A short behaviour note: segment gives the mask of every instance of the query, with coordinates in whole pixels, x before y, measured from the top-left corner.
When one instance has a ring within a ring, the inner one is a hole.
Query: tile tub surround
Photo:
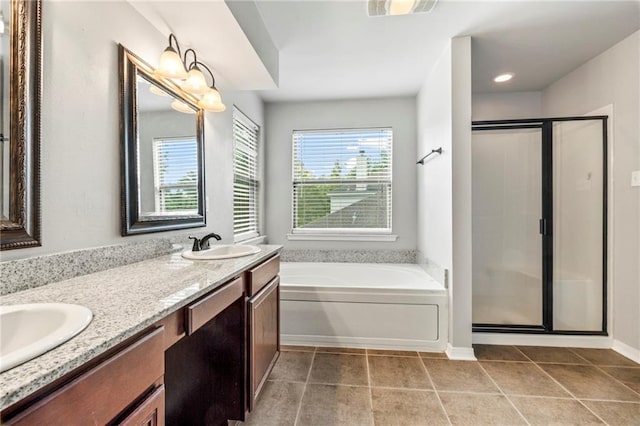
[[[74,303],[88,307],[93,313],[93,320],[85,330],[71,340],[41,356],[0,374],[0,410],[5,408],[108,350],[194,300],[230,280],[240,271],[250,268],[278,252],[282,246],[270,245],[261,245],[261,252],[254,255],[225,260],[199,261],[186,260],[176,253],[27,290],[2,296],[2,305],[45,302]]]
[[[264,393],[245,425],[404,425],[573,424],[598,424],[625,425],[640,424],[640,391],[632,386],[640,386],[640,365],[618,357],[612,350],[585,351],[581,349],[475,345],[479,361],[449,361],[443,353],[420,353],[409,351],[387,351],[363,349],[283,346],[281,356],[266,384]],[[570,388],[595,389],[603,385],[608,388],[627,389],[616,394],[605,394],[592,398],[575,395]],[[545,371],[548,366],[582,368],[585,372],[579,377],[564,378]],[[528,353],[543,361],[535,361]],[[284,371],[296,371],[287,376]],[[626,400],[617,400],[621,395]]]
[[[410,250],[320,250],[286,249],[282,250],[281,258],[283,262],[329,262],[352,263],[416,263],[416,250]]]

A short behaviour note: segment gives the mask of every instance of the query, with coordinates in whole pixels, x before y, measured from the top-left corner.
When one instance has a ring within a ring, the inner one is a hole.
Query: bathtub
[[[447,290],[416,264],[379,264],[283,262],[280,269],[281,285],[280,289],[281,307],[281,340],[282,344],[430,351],[443,351],[447,346]]]

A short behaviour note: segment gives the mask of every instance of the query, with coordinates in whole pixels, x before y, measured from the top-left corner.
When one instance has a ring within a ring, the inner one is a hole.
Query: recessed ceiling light
[[[494,78],[494,82],[500,83],[508,81],[512,79],[514,75],[513,73],[506,73],[498,75]]]

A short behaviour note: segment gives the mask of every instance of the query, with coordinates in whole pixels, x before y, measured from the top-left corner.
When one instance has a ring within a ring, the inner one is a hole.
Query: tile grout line
[[[581,355],[572,348],[567,348],[570,352],[583,359],[588,362],[590,366],[592,366],[607,376],[611,378],[616,382],[620,383],[623,386],[630,390],[634,393],[640,395],[640,392],[637,392],[632,388],[625,383],[620,380],[609,374],[601,368],[601,366]],[[585,404],[581,400],[580,403],[601,419],[598,415]],[[616,365],[611,367],[617,367]],[[632,400],[627,402],[633,402]]]
[[[554,382],[564,390],[575,400],[584,407],[590,412],[604,424],[608,425],[608,423],[603,419],[589,407],[585,404],[579,399],[567,388],[563,385],[546,371],[531,358],[527,354],[522,351],[516,346],[514,346],[517,350],[521,352],[525,357],[532,361],[535,366],[545,375],[547,376]],[[575,353],[568,348],[567,348],[570,352]],[[584,359],[577,354],[576,355]]]
[[[371,417],[372,425],[375,425],[375,421],[374,414],[373,405],[372,390],[370,373],[369,362],[369,356],[368,351],[369,350],[365,349],[365,360],[367,372],[368,388],[369,398],[371,413]]]
[[[316,352],[317,350],[317,346],[314,350],[308,372],[303,389],[303,392],[299,403],[294,422],[294,426],[298,424],[300,414],[305,393],[306,393],[307,387],[315,359]]]
[[[441,407],[449,425],[452,425],[452,423],[448,413],[441,399],[438,391],[427,367],[422,357],[419,357],[421,365],[426,373],[438,401]]]
[[[561,384],[541,367],[536,363],[535,363],[538,367],[554,381],[571,395],[581,405],[585,408],[592,414],[605,424],[609,424],[585,403],[566,388]],[[586,365],[590,367],[593,367],[602,372],[606,375],[610,376],[597,365],[575,351],[571,348],[565,348],[570,352],[579,358],[585,360],[586,364],[573,364],[576,365]],[[611,375],[610,377],[617,381],[621,383],[632,391],[635,392],[635,391],[624,384]],[[605,400],[601,400],[604,401],[615,402],[617,401]]]
[[[490,374],[486,370],[479,361],[476,361],[478,365],[483,372],[487,376],[500,392],[502,396],[504,396],[507,401],[518,414],[525,422],[529,426],[531,425],[528,420],[517,407],[514,403],[509,397],[502,389]],[[510,346],[515,347],[516,346]]]
[[[621,380],[610,374],[606,371],[601,366],[594,364],[593,365],[593,366],[607,376],[611,378],[633,392],[634,393],[640,396],[640,392],[637,391]],[[624,366],[607,366],[610,367],[614,367],[614,368],[618,367],[625,368]],[[636,368],[634,367],[627,367],[630,368]],[[633,401],[627,401],[630,402],[635,402]],[[636,401],[636,402],[640,402],[640,401]]]

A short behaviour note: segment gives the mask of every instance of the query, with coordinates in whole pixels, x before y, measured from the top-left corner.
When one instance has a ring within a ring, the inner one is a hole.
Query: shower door
[[[606,116],[540,119],[474,122],[472,143],[473,315],[473,331],[544,333],[606,334]]]
[[[526,328],[543,329],[543,275],[542,240],[539,234],[539,220],[542,216],[542,125],[512,125],[507,128],[492,128],[474,130],[472,147],[473,217],[473,323],[481,327],[495,324]]]

